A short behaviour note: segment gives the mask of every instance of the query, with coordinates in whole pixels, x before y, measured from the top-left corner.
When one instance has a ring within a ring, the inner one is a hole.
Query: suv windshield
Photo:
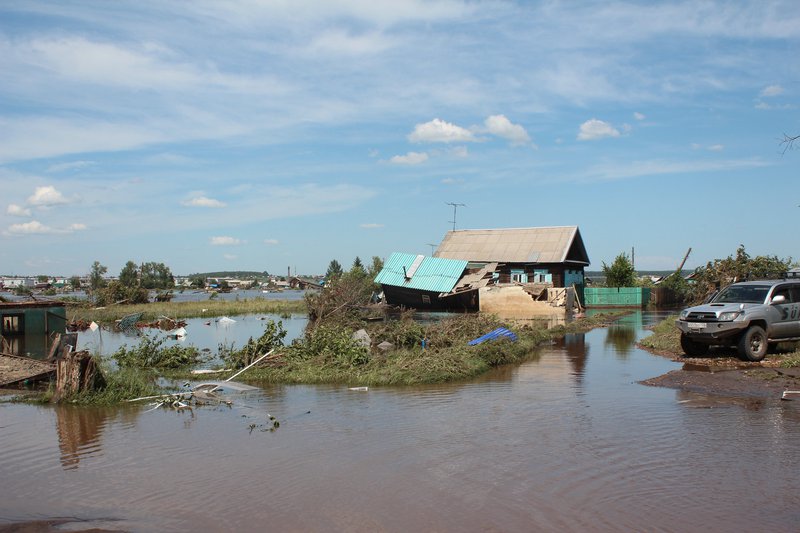
[[[739,286],[733,285],[725,288],[711,301],[714,303],[764,303],[770,287],[765,285],[747,286]]]

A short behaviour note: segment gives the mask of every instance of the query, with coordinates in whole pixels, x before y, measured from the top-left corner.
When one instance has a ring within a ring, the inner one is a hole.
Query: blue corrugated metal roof
[[[395,252],[389,257],[380,273],[376,277],[374,281],[379,284],[442,293],[450,292],[461,277],[467,265],[468,261],[429,257],[425,257],[410,279],[405,277],[411,266],[417,259],[419,255]]]

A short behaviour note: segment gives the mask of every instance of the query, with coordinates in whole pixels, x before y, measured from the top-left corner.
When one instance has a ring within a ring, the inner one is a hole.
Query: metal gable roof
[[[383,268],[376,277],[374,281],[379,284],[442,293],[450,292],[457,283],[467,266],[467,261],[451,259],[430,257],[412,254],[393,252],[385,263]],[[417,268],[412,271],[411,267],[417,263]]]
[[[571,262],[590,264],[577,226],[564,226],[562,227],[547,227],[448,231],[435,253],[435,257],[485,262],[534,263],[565,263],[571,250],[575,245],[574,253],[579,257],[570,257]]]

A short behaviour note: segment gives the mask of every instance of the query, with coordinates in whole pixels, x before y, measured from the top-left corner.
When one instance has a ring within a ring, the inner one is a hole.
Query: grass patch
[[[783,356],[779,365],[784,368],[796,368],[800,367],[800,351],[796,351]]]
[[[87,390],[62,399],[60,403],[67,403],[81,405],[107,406],[119,404],[128,400],[148,396],[152,396],[164,393],[164,389],[158,386],[158,375],[152,370],[136,368],[121,368],[113,371],[105,365],[101,370],[104,380],[104,385],[94,390]],[[35,398],[36,402],[49,403],[55,393],[52,389]]]
[[[683,350],[680,344],[680,331],[675,324],[675,320],[679,317],[675,315],[667,318],[653,327],[651,335],[642,339],[639,343],[643,347],[658,353],[662,353],[678,355],[683,355]]]
[[[83,320],[88,322],[93,321],[100,323],[111,323],[129,314],[142,313],[142,320],[147,321],[155,320],[163,316],[181,319],[190,318],[224,316],[233,316],[249,314],[275,314],[286,316],[293,314],[307,312],[306,305],[303,300],[270,300],[258,298],[238,301],[208,300],[196,302],[160,302],[130,305],[115,305],[102,308],[93,308],[85,304],[69,304],[67,310],[69,322]]]
[[[311,384],[334,383],[363,386],[427,384],[469,379],[500,365],[516,363],[536,357],[541,344],[569,333],[577,333],[611,324],[624,313],[617,312],[592,316],[550,329],[542,325],[530,324],[516,326],[490,315],[472,314],[455,315],[425,326],[415,322],[409,312],[396,320],[373,321],[357,320],[353,314],[341,322],[333,321],[315,324],[289,346],[281,346],[285,333],[280,322],[266,322],[264,334],[258,339],[251,339],[241,350],[220,352],[221,360],[235,368],[241,367],[273,347],[277,354],[250,370],[239,379],[257,383]],[[107,405],[138,397],[164,393],[157,385],[157,377],[193,380],[198,379],[188,371],[196,362],[196,353],[184,353],[182,347],[163,347],[160,342],[146,337],[135,348],[124,347],[114,355],[120,370],[104,372],[106,385],[95,391],[82,393],[66,400],[73,403]],[[468,342],[501,326],[510,328],[519,336],[516,342],[503,337],[471,347]],[[353,331],[366,329],[371,339],[368,347],[353,339]],[[391,343],[392,349],[384,351],[376,347],[383,342]]]
[[[516,343],[504,337],[475,346],[467,346],[469,341],[506,324],[495,317],[475,314],[454,316],[424,327],[406,318],[374,325],[364,324],[372,340],[372,351],[357,345],[351,338],[352,329],[325,325],[308,332],[305,338],[283,349],[281,358],[269,366],[252,368],[243,378],[251,382],[274,383],[343,383],[362,386],[427,384],[461,380],[477,376],[496,366],[520,362],[536,356],[538,347],[544,342],[571,333],[582,332],[608,324],[619,317],[620,313],[594,316],[548,330],[544,326],[528,325],[513,329],[518,336]],[[395,347],[383,354],[373,347],[384,341],[392,343]],[[426,349],[422,350],[421,339],[426,338]]]

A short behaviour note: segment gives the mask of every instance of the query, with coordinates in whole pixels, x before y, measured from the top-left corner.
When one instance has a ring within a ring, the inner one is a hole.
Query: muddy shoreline
[[[800,368],[782,368],[778,359],[769,357],[761,362],[743,362],[727,351],[712,352],[711,357],[699,358],[687,357],[670,352],[656,351],[637,343],[638,347],[653,354],[668,358],[683,365],[683,367],[660,376],[640,381],[644,385],[670,388],[695,393],[736,398],[781,399],[784,391],[790,390],[795,391],[800,390]]]

